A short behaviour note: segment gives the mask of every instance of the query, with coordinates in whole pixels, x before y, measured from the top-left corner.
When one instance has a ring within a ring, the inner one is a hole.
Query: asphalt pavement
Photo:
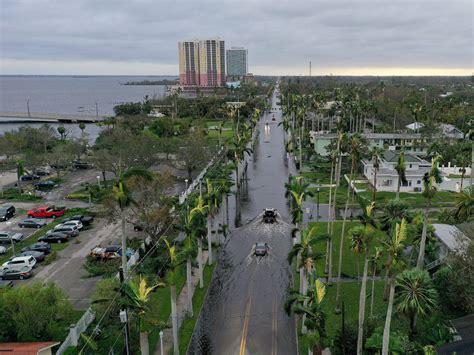
[[[265,115],[259,123],[259,141],[253,155],[249,158],[248,174],[242,193],[241,215],[242,226],[234,229],[224,245],[219,257],[219,261],[191,341],[188,354],[297,354],[295,319],[284,312],[287,289],[292,281],[291,269],[286,258],[292,244],[287,202],[284,196],[284,185],[288,178],[289,170],[284,149],[284,133],[278,123],[281,119],[281,112],[274,113],[275,121],[272,120],[273,113]],[[263,208],[277,208],[279,215],[278,222],[274,224],[264,224],[261,219]],[[268,255],[261,257],[254,256],[252,250],[256,242],[267,242],[270,247]],[[273,97],[273,107],[276,107],[276,98]]]

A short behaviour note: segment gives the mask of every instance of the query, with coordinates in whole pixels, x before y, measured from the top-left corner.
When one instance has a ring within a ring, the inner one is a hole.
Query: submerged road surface
[[[220,254],[218,265],[192,339],[189,350],[189,354],[296,354],[295,323],[294,318],[287,315],[284,310],[287,289],[291,282],[291,270],[286,258],[292,244],[290,233],[292,228],[288,223],[288,210],[284,193],[284,185],[287,181],[289,172],[284,160],[284,132],[277,124],[281,119],[281,112],[274,113],[275,121],[272,121],[272,114],[266,115],[259,123],[259,141],[253,156],[248,159],[248,179],[242,193],[242,227],[233,229]],[[276,224],[264,224],[260,218],[265,207],[276,208],[281,216]],[[254,256],[252,250],[255,242],[267,242],[270,247],[268,255],[261,257]],[[273,107],[276,107],[276,96],[273,96]]]

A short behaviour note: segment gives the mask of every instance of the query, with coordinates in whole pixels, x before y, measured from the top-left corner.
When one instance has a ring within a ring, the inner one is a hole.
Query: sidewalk
[[[178,297],[177,303],[178,323],[178,333],[181,326],[183,322],[187,315],[187,309],[188,296],[187,294],[188,292],[186,284],[185,284],[180,293]],[[172,352],[173,346],[173,342],[172,327],[163,330],[163,347],[164,349],[163,354],[168,354]],[[192,288],[193,294],[199,282],[198,267],[192,269]],[[208,256],[208,251],[203,249],[203,266],[205,266],[207,262]],[[154,351],[154,355],[161,355],[160,343],[158,340],[156,347]],[[171,314],[168,323],[172,324]],[[195,314],[196,318],[199,314]]]

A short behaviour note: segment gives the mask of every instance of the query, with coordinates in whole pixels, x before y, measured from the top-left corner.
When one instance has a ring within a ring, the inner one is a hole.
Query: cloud
[[[99,0],[0,0],[0,31],[1,73],[54,73],[55,68],[83,74],[98,74],[116,69],[118,74],[138,73],[151,74],[177,74],[177,41],[184,39],[218,36],[226,40],[226,46],[246,46],[249,50],[250,70],[262,74],[286,71],[306,73],[308,60],[312,61],[314,72],[332,69],[336,72],[364,68],[403,68],[407,70],[431,68],[470,72],[472,67],[472,2],[463,0],[442,1],[438,0],[249,0]]]

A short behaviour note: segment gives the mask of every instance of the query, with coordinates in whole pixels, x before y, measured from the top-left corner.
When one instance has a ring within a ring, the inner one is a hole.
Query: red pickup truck
[[[29,217],[36,218],[55,218],[63,216],[65,213],[65,208],[63,207],[49,206],[40,206],[40,207],[30,210],[27,213]]]

